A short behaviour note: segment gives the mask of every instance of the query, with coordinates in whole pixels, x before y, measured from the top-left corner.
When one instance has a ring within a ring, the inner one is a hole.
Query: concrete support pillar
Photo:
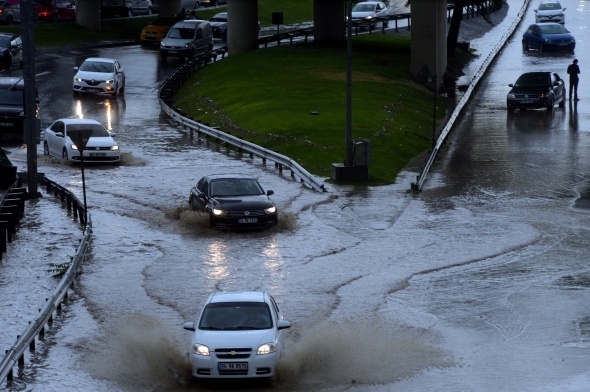
[[[101,30],[100,5],[101,4],[100,0],[75,0],[76,12],[76,23],[81,26],[85,27],[92,30],[99,31]]]
[[[228,26],[228,51],[230,55],[258,49],[258,0],[227,0]]]
[[[437,78],[437,89],[441,84],[442,78],[446,70],[447,64],[446,36],[447,30],[447,0],[412,0],[411,5],[411,70],[412,74],[416,79],[425,65],[431,74]]]
[[[158,1],[159,11],[159,15],[163,16],[177,14],[181,12],[182,6],[181,0],[160,0]],[[190,10],[185,10],[188,11]]]
[[[346,36],[345,33],[345,10],[346,0],[314,0],[313,4],[314,24],[314,41],[323,41],[344,40]]]

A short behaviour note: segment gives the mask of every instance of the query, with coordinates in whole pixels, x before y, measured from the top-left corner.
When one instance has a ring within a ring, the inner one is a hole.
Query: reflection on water
[[[124,115],[126,106],[124,97],[109,97],[88,95],[74,100],[74,110],[76,118],[90,118],[95,119],[103,123],[108,130],[112,131],[116,125],[120,123],[121,117]]]

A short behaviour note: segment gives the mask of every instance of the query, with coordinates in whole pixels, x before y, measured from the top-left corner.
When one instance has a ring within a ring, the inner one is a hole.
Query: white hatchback
[[[283,316],[274,299],[270,294],[260,291],[248,291],[244,292],[215,292],[210,295],[203,308],[197,322],[186,322],[183,329],[194,331],[189,356],[192,376],[198,378],[273,378],[285,344],[286,331],[291,325]]]
[[[81,162],[80,152],[74,141],[77,138],[71,134],[74,131],[88,130],[92,131],[83,152],[83,156],[84,162],[97,162],[116,163],[120,161],[120,152],[118,144],[113,138],[113,134],[106,129],[99,121],[91,119],[64,118],[56,120],[53,124],[44,130],[44,140],[43,144],[44,154],[53,156],[60,157],[71,162]]]
[[[88,58],[78,67],[74,67],[74,70],[77,71],[73,79],[73,92],[75,95],[81,93],[104,93],[114,95],[122,94],[125,90],[125,75],[123,67],[118,60],[107,58]]]
[[[541,23],[549,22],[556,23],[565,24],[565,15],[564,11],[567,10],[556,0],[552,0],[548,1],[542,1],[537,9],[534,10],[535,14],[535,23]]]

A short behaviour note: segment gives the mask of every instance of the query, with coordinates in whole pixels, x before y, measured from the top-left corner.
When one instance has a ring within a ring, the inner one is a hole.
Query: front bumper
[[[217,358],[214,351],[211,356],[202,356],[189,353],[189,359],[191,367],[191,373],[193,377],[200,378],[269,378],[275,375],[279,357],[278,353],[273,353],[262,355],[258,355],[254,352],[247,358],[230,360]],[[220,366],[222,364],[240,364],[240,369],[228,370],[222,370]],[[242,369],[247,363],[247,370]]]

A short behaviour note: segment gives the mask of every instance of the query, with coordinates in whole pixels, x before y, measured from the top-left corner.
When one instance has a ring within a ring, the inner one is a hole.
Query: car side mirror
[[[291,327],[291,326],[290,322],[282,320],[278,322],[278,330],[285,329],[287,329]]]
[[[561,10],[564,11],[568,8],[565,7]]]
[[[270,196],[274,194],[274,191],[272,190],[268,190],[266,194],[268,195],[266,196]]]
[[[75,71],[78,71],[79,69],[79,67],[73,67],[74,72]]]
[[[55,133],[56,138],[57,137],[59,137],[63,138],[64,136],[63,132],[59,132]]]
[[[511,87],[514,87],[514,85],[512,83],[507,86]]]
[[[187,322],[183,324],[183,329],[191,331],[195,331],[195,327],[194,322]]]

